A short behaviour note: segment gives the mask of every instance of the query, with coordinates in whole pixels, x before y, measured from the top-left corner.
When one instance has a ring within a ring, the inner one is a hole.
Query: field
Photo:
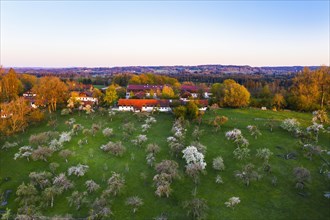
[[[279,127],[281,121],[287,118],[296,118],[304,128],[311,124],[312,113],[301,113],[286,111],[278,112],[249,109],[220,109],[215,112],[207,111],[200,126],[204,130],[199,141],[208,148],[204,157],[207,164],[205,174],[201,174],[195,197],[206,199],[208,204],[207,219],[329,219],[330,213],[330,200],[324,197],[324,192],[330,190],[330,182],[324,174],[320,174],[319,170],[324,162],[319,155],[314,155],[312,161],[305,157],[297,138]],[[15,214],[19,205],[15,201],[15,191],[22,182],[29,183],[29,173],[33,171],[49,171],[49,163],[56,162],[60,164],[55,174],[67,173],[68,167],[81,163],[89,166],[87,173],[81,177],[71,176],[67,177],[75,183],[75,188],[55,197],[54,207],[41,209],[42,216],[62,216],[69,214],[75,218],[88,217],[89,206],[84,206],[79,210],[69,206],[66,197],[70,196],[74,190],[86,191],[85,181],[92,179],[102,187],[98,190],[88,195],[88,199],[91,203],[107,187],[107,181],[111,175],[112,171],[123,174],[125,178],[125,186],[119,195],[111,197],[112,219],[152,219],[163,214],[170,219],[191,219],[182,207],[184,201],[192,199],[195,186],[192,179],[185,174],[185,163],[181,153],[177,158],[171,155],[166,139],[172,135],[171,130],[174,120],[172,114],[153,114],[157,121],[146,133],[148,140],[141,148],[132,144],[131,140],[141,133],[141,126],[145,120],[132,113],[117,113],[111,122],[109,115],[102,116],[98,113],[92,118],[84,114],[80,115],[76,114],[63,116],[58,113],[51,116],[57,118],[58,124],[55,130],[61,132],[72,129],[64,123],[71,118],[75,118],[76,122],[90,129],[93,123],[100,124],[102,129],[96,132],[95,136],[87,135],[88,144],[79,147],[77,142],[85,137],[81,132],[72,137],[71,141],[64,144],[64,149],[69,149],[75,152],[74,156],[68,158],[68,163],[55,152],[46,162],[21,159],[14,160],[14,155],[21,146],[29,145],[29,136],[54,129],[45,122],[31,127],[25,132],[5,139],[10,142],[18,142],[20,146],[4,150],[0,150],[0,176],[2,180],[0,187],[1,192],[12,188],[13,192],[10,196],[8,206]],[[150,143],[156,143],[161,147],[160,153],[156,155],[156,164],[165,159],[178,161],[180,178],[173,181],[171,185],[173,191],[169,198],[164,197],[160,198],[155,195],[156,188],[153,184],[153,177],[156,173],[155,169],[146,164],[145,146]],[[233,158],[234,143],[226,139],[225,132],[237,127],[250,142],[251,157],[243,161]],[[248,163],[254,163],[256,171],[263,176],[260,180],[251,182],[249,186],[245,186],[239,179],[235,178],[234,173]],[[293,174],[293,168],[303,166],[311,172],[311,182],[302,190],[295,188],[295,180]],[[127,150],[121,158],[100,150],[101,144],[105,144],[109,141],[121,141]],[[269,148],[273,153],[269,161],[273,172],[267,173],[262,170],[262,160],[256,157],[257,148]],[[130,210],[125,204],[126,199],[131,196],[139,196],[144,202],[134,216]],[[207,122],[217,115],[225,115],[229,120],[217,133]],[[318,145],[330,152],[330,133],[321,133]],[[123,137],[122,125],[126,122],[133,122],[136,128],[133,134],[127,138]],[[226,167],[225,171],[217,171],[212,168],[212,160],[218,156],[222,156]],[[192,132],[198,122],[191,122],[187,126],[186,147],[193,141]],[[247,125],[257,125],[262,134],[256,140],[251,135],[247,129]],[[240,198],[241,202],[233,209],[226,207],[225,202],[232,196]],[[101,130],[107,127],[114,129],[114,137],[105,138]],[[287,160],[276,155],[295,152],[298,158]],[[270,119],[275,119],[275,126],[272,132],[264,124]],[[214,180],[219,173],[224,183],[219,185]],[[330,162],[330,154],[322,153],[323,158]],[[272,181],[275,175],[277,179],[277,184],[273,186]],[[5,177],[10,177],[10,181],[4,181]],[[141,178],[141,173],[145,174],[146,178]],[[2,139],[0,146],[6,141]]]

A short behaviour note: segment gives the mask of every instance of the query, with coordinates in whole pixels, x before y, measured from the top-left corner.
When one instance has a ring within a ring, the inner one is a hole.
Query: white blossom
[[[300,127],[299,129],[300,123],[294,118],[290,119],[286,119],[281,123],[281,127],[285,130],[286,130],[292,133],[296,133],[296,134],[300,132]]]
[[[84,176],[84,175],[87,171],[89,168],[89,166],[87,165],[78,164],[77,166],[73,166],[68,169],[68,174],[69,176],[73,174],[77,176]]]
[[[142,132],[145,132],[149,130],[151,126],[149,125],[151,124],[144,124],[140,127],[142,128]]]
[[[225,135],[228,140],[235,140],[241,136],[242,136],[241,130],[234,128],[233,130],[226,132],[226,133]]]
[[[104,128],[102,132],[105,137],[109,137],[113,135],[113,129],[111,128],[105,128],[105,130]]]
[[[204,160],[204,155],[202,153],[198,152],[197,148],[194,146],[188,146],[181,152],[184,154],[183,157],[186,161],[188,167],[190,163],[191,164],[198,164],[200,165],[202,170],[204,170],[207,164],[206,163]]]
[[[140,146],[148,140],[147,136],[145,135],[138,135],[136,139],[132,140],[132,143],[135,145]]]
[[[176,142],[177,140],[175,137],[171,136],[167,138],[167,142]]]
[[[62,132],[60,135],[59,141],[60,143],[69,142],[71,139],[71,132]]]
[[[307,132],[310,132],[317,133],[321,130],[324,130],[324,128],[322,124],[319,124],[315,122],[312,123],[314,124],[306,128]]]
[[[146,124],[153,124],[157,122],[155,118],[153,117],[148,117],[145,121]]]
[[[233,208],[238,204],[240,203],[240,198],[238,197],[231,197],[226,203],[225,201],[225,205],[228,207]]]
[[[15,160],[19,158],[25,158],[23,157],[27,158],[28,162],[29,160],[29,158],[32,154],[33,148],[30,146],[24,146],[19,148],[19,152],[14,155],[14,160]]]

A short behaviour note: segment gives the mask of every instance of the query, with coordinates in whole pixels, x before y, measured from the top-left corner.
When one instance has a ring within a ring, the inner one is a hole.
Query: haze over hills
[[[43,67],[14,67],[15,70],[20,73],[41,74],[49,73],[56,74],[65,74],[70,73],[100,75],[109,75],[126,72],[139,74],[148,72],[150,73],[171,75],[190,74],[215,74],[213,75],[222,74],[244,74],[281,75],[293,74],[298,72],[302,70],[305,66],[272,66],[254,67],[246,65],[222,65],[208,65],[186,66],[137,66],[113,67],[65,67],[61,68]],[[312,70],[316,69],[320,66],[307,66]]]

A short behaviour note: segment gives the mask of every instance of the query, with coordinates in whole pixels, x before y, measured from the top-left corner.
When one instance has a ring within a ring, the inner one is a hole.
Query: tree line
[[[211,85],[200,83],[198,85],[202,91],[198,91],[201,95],[209,85],[213,95],[209,101],[210,105],[215,104],[221,107],[230,107],[235,108],[251,106],[273,108],[278,110],[285,108],[301,111],[311,111],[321,109],[328,110],[330,107],[330,68],[325,66],[312,71],[306,68],[291,79],[277,79],[270,82],[260,81],[256,81],[249,79],[241,84],[232,79],[227,79],[220,83],[215,83]],[[14,69],[10,69],[7,74],[0,68],[0,109],[3,114],[8,113],[7,118],[0,121],[0,132],[9,134],[24,130],[30,124],[42,120],[44,114],[42,110],[38,109],[31,109],[25,99],[21,97],[22,93],[30,90],[37,95],[35,99],[36,106],[46,107],[49,112],[57,111],[58,105],[65,106],[70,97],[70,91],[82,84],[78,81],[72,81],[54,76],[46,76],[38,78],[35,76],[27,74],[17,74]],[[98,98],[100,106],[109,106],[114,104],[120,98],[124,98],[126,91],[124,87],[128,84],[165,84],[169,85],[162,93],[162,97],[169,98],[177,97],[179,91],[180,83],[177,79],[161,75],[156,75],[148,73],[137,75],[127,73],[115,75],[111,81],[111,85],[104,93],[98,89],[94,88],[92,92],[94,97]],[[193,110],[189,118],[193,116],[199,117],[195,110]],[[182,82],[185,84],[194,85],[194,82]],[[179,112],[190,112],[182,108]],[[71,106],[75,107],[76,102]]]

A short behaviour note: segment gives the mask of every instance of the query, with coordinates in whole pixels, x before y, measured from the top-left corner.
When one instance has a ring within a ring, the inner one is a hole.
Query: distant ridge
[[[182,65],[168,66],[134,66],[112,67],[64,67],[60,68],[52,67],[13,67],[17,72],[22,73],[32,73],[36,74],[40,73],[51,72],[58,74],[66,73],[71,72],[86,74],[106,74],[129,73],[134,73],[139,74],[148,72],[158,74],[176,75],[179,74],[266,74],[264,75],[273,74],[278,74],[283,75],[295,73],[300,72],[305,66],[272,66],[252,67],[248,65],[231,65],[211,64],[209,65],[204,65],[186,66]],[[319,68],[321,66],[306,66],[312,70]],[[8,67],[5,68],[7,71]]]

